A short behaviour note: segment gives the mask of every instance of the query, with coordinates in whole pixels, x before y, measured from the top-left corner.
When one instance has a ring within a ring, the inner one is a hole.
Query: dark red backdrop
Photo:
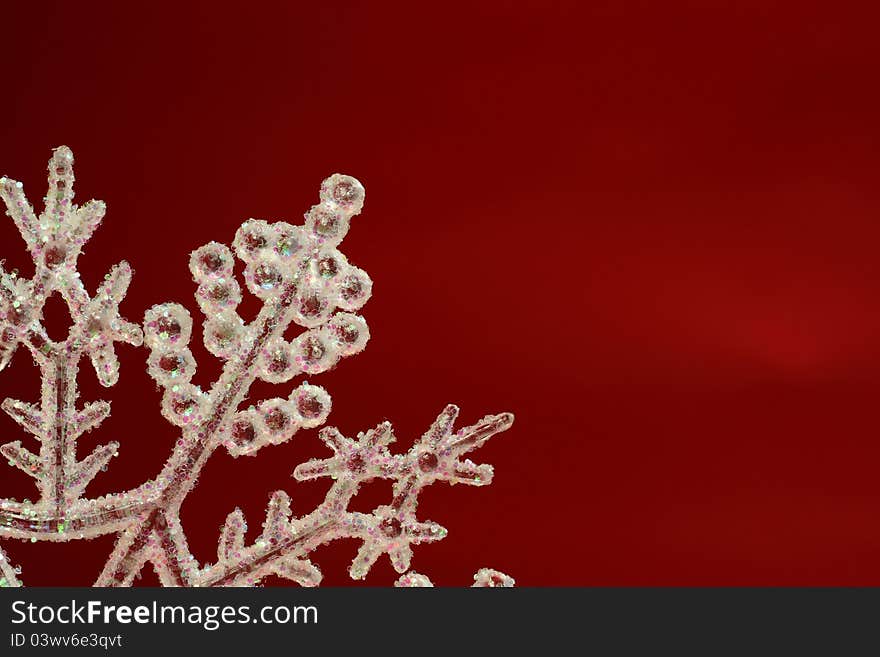
[[[109,212],[80,263],[91,290],[111,264],[125,257],[137,271],[123,314],[138,321],[151,303],[179,299],[198,315],[186,262],[189,251],[208,240],[228,241],[246,217],[296,220],[315,200],[320,179],[336,170],[356,175],[367,187],[367,204],[343,247],[375,280],[374,296],[364,311],[374,333],[366,352],[317,379],[334,394],[333,422],[349,434],[390,418],[406,446],[449,400],[461,405],[465,422],[507,408],[518,415],[514,428],[475,455],[496,465],[496,483],[488,489],[434,487],[424,496],[423,513],[451,530],[446,541],[417,549],[413,567],[443,584],[464,584],[484,564],[509,572],[525,585],[880,584],[880,265],[880,164],[877,18],[873,3],[757,2],[619,2],[364,3],[186,4],[15,3],[3,9],[0,171],[23,181],[31,198],[40,202],[50,148],[65,143],[77,154],[77,198],[106,200]],[[257,528],[270,490],[286,487],[300,513],[314,506],[325,485],[296,483],[288,477],[296,463],[324,452],[313,431],[249,460],[216,455],[182,513],[192,548],[203,561],[212,558],[220,523],[236,504]],[[159,415],[159,393],[144,371],[145,351],[122,346],[122,381],[106,392],[84,368],[83,399],[112,399],[113,415],[82,447],[113,438],[123,443],[120,455],[89,489],[96,494],[131,487],[157,472],[176,434]],[[93,582],[114,539],[59,545],[4,543],[29,584]],[[34,367],[21,353],[0,377],[0,397],[37,398]],[[346,584],[345,567],[356,549],[351,542],[324,547],[315,557],[330,584]],[[0,223],[1,257],[27,271],[23,247],[9,220]],[[21,498],[33,494],[30,479],[5,467],[0,493]],[[385,558],[367,581],[382,586],[396,577]],[[0,422],[3,441],[22,437],[5,415]],[[202,374],[218,370],[202,353]],[[378,488],[367,500],[388,499]]]

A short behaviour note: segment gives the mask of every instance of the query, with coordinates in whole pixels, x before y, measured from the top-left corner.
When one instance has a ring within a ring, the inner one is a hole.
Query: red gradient
[[[366,212],[355,221],[343,250],[375,279],[374,296],[364,310],[373,334],[365,353],[314,379],[334,395],[332,422],[349,435],[390,418],[405,448],[448,401],[460,404],[464,423],[503,409],[517,413],[515,426],[473,456],[496,466],[496,481],[489,489],[433,487],[425,494],[420,513],[450,529],[446,541],[417,548],[413,566],[439,584],[462,585],[483,565],[511,573],[521,585],[880,585],[880,416],[880,187],[877,9],[873,2],[662,2],[294,3],[15,3],[3,9],[0,171],[22,181],[31,199],[40,202],[50,148],[65,143],[76,152],[77,199],[105,199],[109,214],[79,261],[89,289],[122,257],[137,271],[122,313],[138,322],[149,305],[180,300],[198,315],[187,265],[188,252],[210,240],[230,242],[238,223],[249,217],[296,221],[316,199],[320,180],[335,170],[357,176],[367,188]],[[326,484],[294,482],[289,476],[297,462],[325,453],[313,430],[248,460],[215,455],[181,514],[196,557],[212,561],[220,524],[237,504],[257,529],[270,491],[285,487],[300,514],[314,507]],[[144,370],[146,351],[121,346],[121,383],[105,391],[83,367],[82,400],[111,399],[114,413],[81,447],[117,438],[121,454],[90,488],[92,494],[126,489],[159,471],[176,433],[159,415],[160,394]],[[57,545],[3,543],[28,585],[92,583],[114,540]],[[21,353],[0,377],[0,397],[38,398],[36,370]],[[329,585],[344,585],[356,545],[346,541],[315,553]],[[0,223],[0,258],[29,272],[23,245],[9,220]],[[32,496],[30,479],[6,467],[0,473],[3,496]],[[386,586],[397,576],[384,558],[366,582]],[[198,383],[210,382],[219,367],[201,351]],[[22,437],[11,419],[0,417],[2,442]],[[389,489],[375,485],[360,504],[385,502]],[[275,395],[261,385],[253,398]]]

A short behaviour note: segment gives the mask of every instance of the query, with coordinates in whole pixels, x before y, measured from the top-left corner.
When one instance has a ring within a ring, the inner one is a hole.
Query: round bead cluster
[[[206,349],[214,355],[220,358],[227,359],[235,353],[246,331],[246,328],[243,321],[234,310],[227,309],[208,318],[203,326],[203,338]]]
[[[261,353],[260,374],[263,379],[272,382],[286,381],[299,373],[316,374],[326,371],[335,365],[340,358],[357,353],[363,349],[369,338],[369,330],[365,321],[362,317],[348,313],[337,313],[323,326],[305,331],[289,343],[280,339],[274,341]]]
[[[332,368],[340,358],[360,352],[370,338],[366,321],[354,313],[370,298],[372,283],[366,273],[350,264],[337,247],[346,234],[352,217],[363,207],[364,189],[356,179],[338,174],[323,181],[319,204],[310,209],[302,226],[251,219],[239,226],[231,248],[214,241],[193,251],[188,266],[197,285],[196,299],[206,318],[203,329],[203,342],[210,353],[227,360],[240,354],[240,365],[269,383],[283,383],[301,374],[318,374]],[[150,375],[164,388],[163,412],[170,421],[181,427],[197,427],[202,420],[209,396],[190,383],[197,366],[189,347],[193,320],[182,306],[168,303],[153,307],[145,317],[146,343],[153,350],[148,362]],[[223,427],[222,441],[234,455],[252,454],[263,445],[284,442],[300,428],[317,426],[325,421],[330,409],[330,396],[321,388],[303,383],[287,399],[275,398],[235,413]],[[235,276],[236,257],[243,262],[246,288],[265,303],[259,320],[247,326],[236,310],[243,296]],[[246,354],[265,326],[273,331],[259,349],[255,363]],[[307,329],[289,342],[282,334],[291,321]]]
[[[148,372],[165,390],[162,403],[162,413],[171,423],[182,427],[195,425],[201,418],[208,397],[199,388],[189,383],[196,371],[196,362],[188,346],[192,330],[192,320],[187,310],[179,304],[165,303],[153,307],[146,312],[144,325],[146,345],[152,350],[148,360]]]
[[[203,313],[209,317],[226,310],[234,310],[242,300],[240,287],[233,274],[234,259],[229,248],[222,244],[215,242],[211,242],[192,252],[190,260],[190,269],[195,280],[199,284],[196,294],[196,299]]]
[[[223,442],[233,456],[254,455],[259,448],[267,444],[279,444],[288,440],[301,428],[312,428],[324,423],[331,409],[331,399],[328,393],[321,387],[303,383],[295,389],[287,399],[275,398],[263,401],[259,405],[237,412],[226,427]]]

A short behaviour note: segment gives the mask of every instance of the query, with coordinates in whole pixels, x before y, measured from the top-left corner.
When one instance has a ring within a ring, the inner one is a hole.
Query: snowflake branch
[[[139,346],[142,340],[140,328],[120,318],[117,310],[131,279],[131,269],[125,261],[112,268],[92,300],[82,284],[76,266],[82,247],[102,220],[106,206],[95,200],[78,209],[73,203],[73,156],[68,148],[56,148],[49,163],[49,186],[45,210],[38,219],[27,201],[21,183],[5,178],[0,179],[0,195],[28,248],[36,269],[33,279],[26,280],[0,269],[0,369],[8,363],[18,344],[25,344],[40,369],[42,394],[39,405],[8,399],[2,403],[3,410],[41,443],[38,456],[14,441],[0,448],[10,462],[35,478],[40,496],[36,503],[0,500],[0,536],[10,536],[66,540],[68,523],[83,525],[81,498],[87,485],[116,451],[116,442],[99,448],[83,461],[77,461],[76,446],[80,434],[96,426],[110,414],[107,402],[89,403],[80,413],[76,407],[76,379],[81,356],[89,354],[101,384],[111,386],[118,379],[118,364],[112,346],[116,340]],[[41,322],[42,311],[48,297],[58,292],[67,303],[73,323],[66,339],[59,343],[49,339]]]
[[[6,365],[19,342],[27,346],[40,369],[42,392],[40,406],[10,399],[3,402],[3,410],[41,442],[39,457],[15,441],[0,448],[10,462],[36,479],[41,498],[33,505],[6,500],[0,506],[0,535],[16,535],[19,512],[31,518],[30,536],[38,535],[41,527],[53,534],[63,533],[68,516],[89,483],[116,450],[116,443],[100,448],[83,461],[76,461],[76,440],[83,432],[95,426],[110,413],[107,402],[88,405],[80,415],[76,408],[76,378],[81,356],[88,352],[102,385],[112,385],[118,377],[118,364],[112,350],[114,340],[137,345],[141,342],[140,328],[119,318],[118,309],[131,279],[131,268],[124,262],[114,267],[92,300],[83,286],[76,269],[78,255],[104,215],[104,204],[95,200],[78,209],[73,203],[73,154],[64,146],[55,150],[49,163],[49,186],[45,210],[37,220],[20,183],[6,178],[0,179],[0,194],[32,257],[36,270],[32,280],[24,280],[0,270],[0,367]],[[47,298],[57,292],[66,300],[74,324],[63,343],[50,341],[40,321]]]
[[[264,303],[255,320],[246,326],[235,311],[242,294],[233,273],[234,258],[231,249],[214,241],[192,252],[189,268],[199,285],[195,298],[207,319],[204,329],[206,348],[226,362],[221,375],[207,394],[190,382],[197,368],[188,345],[193,322],[186,308],[172,302],[152,307],[145,316],[145,338],[151,353],[148,370],[164,391],[162,406],[164,416],[184,432],[155,482],[160,492],[155,504],[162,514],[150,514],[129,530],[136,537],[129,543],[120,542],[97,581],[99,586],[130,582],[130,569],[138,565],[130,553],[141,548],[154,533],[163,531],[154,524],[163,516],[171,522],[213,451],[223,443],[233,455],[253,454],[264,445],[286,441],[299,429],[323,424],[331,408],[330,397],[323,389],[303,382],[286,398],[268,399],[257,406],[238,410],[257,377],[273,383],[285,382],[302,373],[315,374],[332,367],[339,358],[362,351],[369,335],[364,319],[346,312],[333,314],[336,309],[357,310],[370,297],[371,283],[366,273],[349,265],[346,258],[335,248],[343,239],[351,218],[361,211],[364,189],[355,179],[337,174],[322,183],[320,204],[312,208],[303,227],[252,220],[241,225],[233,243],[237,255],[245,264],[246,287]],[[285,341],[283,335],[292,322],[308,329],[292,343]],[[163,548],[164,560],[173,562],[172,550]],[[191,561],[190,555],[176,544],[182,560]],[[175,566],[166,564],[175,579]]]
[[[262,534],[251,547],[244,548],[245,518],[238,508],[229,515],[220,535],[217,564],[205,568],[197,577],[198,586],[251,586],[272,573],[299,581],[296,577],[288,577],[295,572],[310,572],[306,585],[317,585],[320,572],[303,558],[320,545],[338,539],[353,538],[361,540],[362,545],[350,569],[352,578],[363,579],[381,554],[388,552],[397,571],[404,572],[409,566],[413,545],[445,538],[446,530],[436,523],[419,521],[414,517],[418,494],[426,487],[437,481],[458,481],[452,467],[461,454],[481,446],[492,436],[509,428],[514,418],[509,414],[488,416],[476,424],[452,434],[452,426],[458,414],[458,407],[448,405],[427,433],[404,455],[396,456],[389,453],[387,446],[395,440],[390,423],[386,422],[369,431],[359,434],[357,440],[346,438],[334,427],[323,428],[319,436],[335,454],[330,459],[314,460],[298,466],[293,475],[299,480],[333,477],[334,482],[321,505],[302,519],[290,519],[290,500],[286,493],[276,492],[270,501]],[[378,507],[370,514],[351,512],[347,509],[360,484],[376,478],[395,480],[395,495],[391,505]],[[479,485],[486,483],[467,479],[463,483]],[[424,455],[437,456],[435,463]]]

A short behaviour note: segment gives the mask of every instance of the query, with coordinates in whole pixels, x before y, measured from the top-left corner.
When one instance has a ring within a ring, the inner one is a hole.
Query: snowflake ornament
[[[253,404],[244,403],[255,380],[284,385],[299,377],[314,377],[364,349],[370,336],[367,322],[357,313],[371,297],[372,283],[367,273],[350,263],[339,247],[364,202],[364,187],[352,177],[335,173],[321,184],[319,203],[309,210],[302,225],[249,219],[240,226],[230,246],[211,241],[190,254],[189,269],[197,286],[195,300],[204,317],[202,333],[206,349],[224,363],[221,374],[207,390],[190,383],[198,367],[190,347],[194,319],[182,304],[167,301],[147,309],[142,328],[120,316],[119,308],[133,276],[125,261],[113,267],[92,297],[82,284],[77,267],[82,248],[104,217],[105,204],[94,200],[78,208],[73,202],[73,154],[60,146],[49,161],[49,187],[44,212],[36,217],[18,181],[0,178],[0,194],[33,259],[36,274],[29,280],[0,268],[0,370],[23,345],[39,368],[42,384],[39,402],[5,399],[1,408],[40,443],[38,452],[16,440],[0,446],[8,462],[36,480],[37,501],[0,499],[0,538],[59,542],[117,534],[116,545],[95,582],[97,586],[129,586],[149,561],[165,586],[253,586],[273,574],[306,586],[319,585],[322,575],[310,558],[317,547],[335,539],[353,539],[361,543],[349,575],[361,580],[385,553],[401,576],[395,586],[433,586],[427,577],[409,570],[414,546],[443,539],[447,529],[417,515],[418,496],[424,488],[438,481],[481,486],[491,483],[493,469],[461,458],[513,424],[512,414],[489,415],[474,425],[455,430],[458,407],[447,405],[427,432],[404,453],[392,453],[393,427],[387,422],[349,439],[330,426],[318,433],[333,455],[298,465],[293,472],[298,481],[328,477],[334,480],[322,503],[306,515],[295,516],[287,492],[272,493],[259,537],[247,545],[245,514],[235,508],[220,529],[216,564],[200,564],[190,552],[178,512],[214,451],[223,447],[234,456],[253,456],[265,447],[289,441],[298,431],[323,426],[332,408],[331,396],[324,388],[302,381],[285,394]],[[110,403],[98,400],[78,406],[77,376],[81,358],[89,358],[101,384],[110,387],[120,379],[115,343],[147,347],[146,369],[162,391],[160,411],[178,433],[160,473],[130,491],[88,499],[85,489],[121,447],[112,441],[79,458],[76,439],[110,415]],[[42,323],[42,310],[50,295],[61,294],[73,321],[64,341],[51,341]],[[378,478],[391,482],[391,501],[365,514],[348,509],[361,484]],[[234,272],[236,259],[244,263],[244,287],[263,303],[255,319],[247,323],[236,311],[244,292]],[[484,568],[475,575],[475,586],[513,586],[510,576]],[[0,549],[0,586],[19,586],[18,572]],[[292,325],[302,329],[292,341],[284,338]]]

